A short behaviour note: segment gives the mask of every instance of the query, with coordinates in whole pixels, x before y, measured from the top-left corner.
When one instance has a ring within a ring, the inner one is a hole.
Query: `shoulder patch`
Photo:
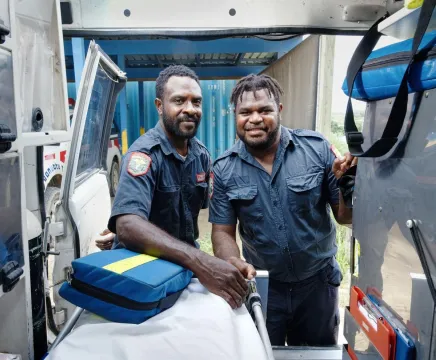
[[[212,171],[210,174],[209,181],[209,185],[208,189],[209,193],[209,197],[211,200],[213,195],[214,179],[214,174]]]
[[[132,152],[128,163],[127,168],[129,174],[135,177],[145,175],[148,171],[151,165],[152,159],[147,155],[141,152]]]
[[[324,140],[325,139],[323,135],[320,133],[316,131],[305,129],[296,129],[292,131],[294,135],[301,136],[313,137]]]

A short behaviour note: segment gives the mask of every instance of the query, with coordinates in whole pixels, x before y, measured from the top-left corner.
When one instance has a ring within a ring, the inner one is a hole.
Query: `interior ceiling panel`
[[[150,1],[125,0],[121,2],[117,0],[70,0],[73,23],[63,25],[65,34],[75,36],[83,35],[128,37],[149,35],[186,36],[223,36],[227,34],[259,34],[282,33],[358,33],[365,30],[386,12],[387,4],[395,3],[398,8],[403,1],[385,0],[249,0],[244,1],[224,0],[212,4],[207,1],[187,0],[183,2],[172,0]],[[347,21],[347,16],[350,12],[355,15]]]

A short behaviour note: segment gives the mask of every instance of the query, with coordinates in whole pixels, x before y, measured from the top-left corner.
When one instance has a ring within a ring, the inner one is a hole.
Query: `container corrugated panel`
[[[237,80],[209,80],[205,81],[200,81],[203,97],[203,112],[202,119],[196,136],[203,142],[210,152],[211,156],[213,160],[234,144],[236,138],[235,121],[234,113],[230,103],[230,94]],[[143,82],[144,106],[144,118],[140,119],[139,98],[139,87],[141,84],[137,82],[128,82],[126,87],[127,97],[127,122],[128,126],[127,130],[129,147],[140,135],[140,130],[142,127],[146,131],[154,127],[158,121],[158,116],[154,102],[156,97],[155,82]],[[68,83],[68,96],[75,98],[75,87],[74,83]],[[120,124],[119,119],[118,105],[115,114],[115,120],[116,124]]]

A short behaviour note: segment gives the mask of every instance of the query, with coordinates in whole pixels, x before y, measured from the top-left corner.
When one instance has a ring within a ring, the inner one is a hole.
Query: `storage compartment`
[[[21,222],[21,197],[20,170],[19,155],[8,155],[0,156],[0,237],[0,271],[9,262],[16,261],[21,268],[24,264]],[[3,282],[0,276],[0,284]]]
[[[20,54],[17,58],[18,73],[16,83],[19,89],[23,121],[22,132],[48,132],[58,130],[67,130],[68,114],[63,74],[65,70],[64,59],[59,31],[56,5],[57,1],[35,0],[16,1],[16,31],[17,45],[20,49]]]
[[[346,307],[344,314],[344,335],[348,343],[347,349],[349,354],[350,358],[355,359],[369,359],[374,360],[378,359],[383,360],[383,358],[368,338],[351,314],[349,307]]]
[[[15,141],[17,133],[16,118],[15,109],[14,88],[13,73],[12,56],[10,52],[0,48],[0,127],[0,153],[7,151],[9,148],[8,143]]]

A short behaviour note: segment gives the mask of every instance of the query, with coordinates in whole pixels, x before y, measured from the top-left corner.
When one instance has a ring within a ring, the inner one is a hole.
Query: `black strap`
[[[430,22],[436,2],[436,0],[424,0],[421,10],[416,30],[414,35],[412,48],[409,61],[391,110],[386,126],[381,138],[372,144],[370,148],[363,152],[362,145],[364,142],[363,134],[359,132],[355,124],[351,98],[353,88],[355,80],[363,65],[377,43],[382,34],[378,32],[378,24],[388,16],[387,14],[377,21],[367,32],[357,47],[348,67],[346,80],[348,88],[348,100],[344,124],[345,134],[350,153],[354,156],[359,157],[379,157],[384,155],[389,152],[398,140],[398,136],[402,128],[407,110],[408,96],[408,77],[417,52],[420,44]]]
[[[410,223],[408,224],[414,244],[426,277],[427,282],[434,304],[436,304],[436,290],[433,279],[427,260],[423,246],[423,240],[419,235],[421,230],[418,228],[416,220],[410,220]]]

